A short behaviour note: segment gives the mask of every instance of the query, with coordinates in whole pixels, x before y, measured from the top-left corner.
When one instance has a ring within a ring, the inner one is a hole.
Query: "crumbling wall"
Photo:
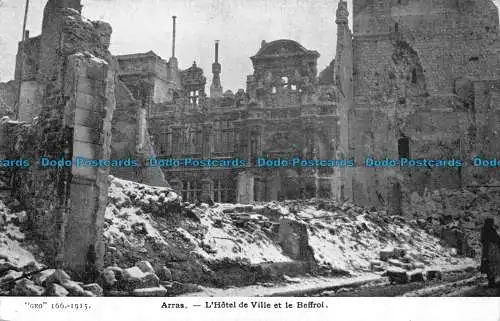
[[[136,100],[125,84],[119,80],[116,87],[115,94],[117,101],[117,109],[113,118],[112,129],[113,142],[111,146],[111,159],[118,160],[135,160],[137,165],[118,167],[113,167],[111,170],[112,175],[125,179],[140,182],[148,185],[164,187],[169,186],[160,167],[151,167],[146,164],[147,159],[152,158],[157,158],[152,141],[150,137],[146,120],[146,111],[141,105],[140,101]]]
[[[42,87],[37,80],[38,73],[39,69],[40,57],[41,36],[30,38],[27,31],[27,38],[24,42],[24,44],[20,43],[16,59],[16,64],[15,79],[16,83],[21,82],[21,88],[17,88],[18,92],[16,91],[15,96],[20,95],[19,104],[17,107],[18,111],[18,120],[30,122],[39,114],[42,104]]]
[[[40,67],[37,77],[39,85],[43,87],[43,96],[37,121],[31,125],[16,123],[3,127],[4,135],[10,135],[8,150],[11,157],[30,160],[31,167],[13,170],[13,180],[14,194],[29,211],[29,219],[35,233],[46,250],[53,264],[70,270],[80,277],[102,267],[104,251],[102,233],[107,196],[109,167],[77,166],[71,162],[74,158],[81,157],[94,160],[105,160],[110,158],[111,133],[111,122],[116,104],[115,97],[115,84],[117,80],[117,68],[108,50],[111,28],[108,24],[86,20],[79,13],[80,1],[64,1],[50,0],[46,7],[41,42]],[[48,167],[41,166],[40,158],[69,161],[52,164]]]
[[[306,224],[288,219],[281,219],[279,227],[279,243],[283,250],[284,254],[295,260],[302,261],[307,261],[314,262],[314,255],[312,249],[309,245],[309,239],[308,228]]]
[[[72,146],[73,157],[84,157],[88,159],[106,160],[110,159],[111,131],[111,123],[116,105],[114,97],[116,77],[116,72],[112,65],[102,59],[82,54],[76,54],[69,57],[67,73],[65,92],[70,98],[71,104],[65,110],[65,125],[73,129]],[[95,260],[96,268],[102,268],[104,252],[103,234],[104,214],[107,203],[107,195],[109,167],[96,167],[82,168],[73,166],[71,170],[71,182],[69,193],[69,207],[66,213],[64,243],[64,249],[62,258],[65,265],[80,273],[86,271],[91,260]],[[89,258],[94,253],[97,258]],[[91,113],[101,116],[95,118]]]
[[[10,81],[6,83],[0,83],[0,116],[8,116],[12,115],[13,111],[16,101],[16,89],[17,87],[15,81]]]
[[[497,112],[491,101],[495,101],[498,90],[495,85],[500,61],[496,53],[498,49],[498,8],[490,1],[445,1],[433,2],[412,0],[388,4],[384,1],[355,1],[353,50],[354,54],[354,109],[350,112],[349,127],[349,147],[358,163],[352,175],[354,199],[357,203],[391,208],[412,191],[422,192],[426,188],[456,188],[473,181],[487,178],[489,170],[476,169],[469,165],[473,155],[493,155],[498,133]],[[410,158],[427,159],[462,159],[465,164],[463,168],[431,169],[382,169],[364,168],[363,161],[368,157],[398,159],[401,155],[398,145],[401,139],[408,139]],[[474,86],[488,88],[486,94],[473,90]],[[400,196],[394,195],[397,184],[401,184]]]
[[[352,110],[353,104],[353,54],[352,33],[349,27],[349,14],[346,1],[340,1],[337,11],[336,24],[337,22],[337,43],[335,63],[334,82],[339,92],[336,98],[338,99],[339,133],[338,142],[336,148],[337,149],[335,159],[345,160],[352,157],[349,147],[349,132],[350,114]],[[342,168],[340,175],[340,199],[352,199],[352,194],[353,190],[352,183],[352,168]]]

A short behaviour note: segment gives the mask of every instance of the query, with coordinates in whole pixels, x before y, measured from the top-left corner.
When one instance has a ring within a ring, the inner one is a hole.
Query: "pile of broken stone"
[[[0,295],[18,296],[87,297],[118,296],[153,297],[162,297],[179,294],[185,291],[193,292],[198,289],[187,289],[180,283],[172,282],[169,270],[165,268],[157,274],[148,261],[140,261],[135,266],[125,269],[114,266],[105,268],[98,278],[95,283],[86,284],[72,280],[68,273],[60,269],[49,269],[45,266],[33,261],[21,268],[4,257],[0,261]]]
[[[195,292],[200,289],[194,285],[190,286],[178,282],[172,281],[172,276],[170,270],[166,267],[162,267],[159,271],[155,271],[151,263],[147,261],[140,261],[134,266],[129,268],[123,269],[117,266],[108,267],[100,274],[99,283],[102,284],[105,296],[124,296],[147,297],[158,297],[173,296],[188,292]]]
[[[379,252],[380,260],[374,260],[370,262],[371,270],[375,272],[383,272],[382,275],[388,277],[390,282],[400,284],[438,280],[442,279],[442,272],[438,269],[428,268],[428,262],[409,253],[403,248],[396,248],[383,249]]]
[[[33,261],[22,267],[17,266],[17,265],[7,260],[9,259],[5,257],[0,260],[0,294],[14,296],[57,296],[59,297],[70,296],[91,297],[104,295],[102,287],[95,283],[89,284],[85,284],[73,281],[69,275],[65,271],[58,269],[49,269],[45,266]]]

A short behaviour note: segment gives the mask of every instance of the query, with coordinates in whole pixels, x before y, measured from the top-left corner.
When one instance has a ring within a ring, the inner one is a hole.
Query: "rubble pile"
[[[109,192],[109,203],[105,216],[104,236],[107,243],[105,262],[107,266],[116,265],[123,267],[135,266],[136,262],[146,260],[150,262],[158,276],[167,270],[173,282],[180,282],[189,288],[193,284],[225,285],[231,277],[227,271],[232,270],[232,279],[237,283],[250,284],[254,282],[254,274],[261,273],[259,263],[292,262],[270,238],[266,235],[266,231],[253,229],[251,223],[243,227],[229,215],[224,212],[224,206],[215,205],[211,207],[206,204],[194,204],[186,203],[169,188],[152,187],[111,177]]]
[[[418,222],[421,227],[427,230],[432,234],[446,240],[449,245],[457,248],[459,254],[473,256],[479,252],[480,248],[479,231],[487,217],[497,217],[500,212],[500,182],[492,179],[487,184],[481,185],[473,184],[461,190],[440,189],[435,191],[427,192],[422,196],[417,193],[411,194],[404,209],[405,216],[409,216]]]
[[[21,209],[21,204],[15,199],[10,196],[10,190],[0,187],[0,212],[0,295],[21,296],[102,296],[103,292],[99,285],[94,283],[88,284],[73,281],[65,271],[51,268],[39,262],[44,260],[44,251],[37,246],[35,241],[29,238],[29,222],[27,213]]]
[[[473,264],[473,261],[457,257],[457,251],[444,245],[437,237],[429,234],[414,221],[410,223],[400,216],[390,216],[383,211],[374,211],[353,205],[317,199],[296,201],[274,202],[250,205],[234,204],[187,204],[169,188],[159,188],[111,178],[110,199],[106,214],[105,237],[108,243],[106,264],[124,267],[132,266],[142,260],[148,260],[157,274],[166,269],[174,282],[220,286],[250,284],[271,277],[285,277],[289,274],[317,273],[323,275],[352,275],[375,272],[383,273],[391,269],[399,268],[410,273],[420,270],[431,269],[435,266]],[[388,249],[402,249],[406,256],[381,258],[380,254]],[[221,278],[231,279],[231,274],[239,272],[233,284],[219,284]],[[287,270],[281,273],[275,269]]]
[[[317,200],[307,201],[290,201],[286,203],[295,213],[290,215],[293,219],[301,221],[307,224],[310,244],[313,249],[316,262],[321,265],[355,272],[373,270],[374,262],[382,262],[378,265],[385,269],[392,265],[403,267],[409,269],[410,265],[417,268],[421,268],[439,265],[457,265],[472,261],[457,258],[455,250],[444,245],[437,237],[430,235],[415,222],[408,222],[402,217],[389,215],[384,211],[369,210],[348,203],[342,204],[333,201]],[[404,253],[404,256],[396,255],[388,253]],[[397,262],[397,258],[402,260],[401,264]]]
[[[69,271],[48,268],[43,251],[30,241],[28,216],[19,203],[10,197],[10,191],[3,191],[0,203],[0,281],[1,295],[92,296],[171,296],[200,290],[200,286],[224,287],[281,282],[303,275],[333,276],[340,275],[358,276],[374,273],[388,277],[391,282],[400,283],[439,279],[443,268],[475,265],[473,260],[458,256],[457,249],[447,246],[443,241],[427,232],[419,219],[409,220],[400,216],[390,216],[386,212],[371,210],[350,204],[318,199],[264,203],[247,205],[237,204],[193,204],[185,202],[170,188],[154,187],[110,177],[109,198],[105,216],[104,233],[106,244],[105,268],[96,279],[78,282],[71,279]]]
[[[67,296],[84,297],[90,297],[103,296],[103,291],[100,285],[96,283],[86,284],[82,282],[73,281],[69,275],[65,271],[58,269],[48,269],[46,265],[33,261],[22,267],[20,267],[4,259],[0,264],[0,271],[2,271],[0,279],[0,291],[1,295],[19,296],[52,296],[63,297]]]

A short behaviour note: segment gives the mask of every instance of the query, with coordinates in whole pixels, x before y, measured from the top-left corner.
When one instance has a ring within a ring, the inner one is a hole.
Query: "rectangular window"
[[[236,200],[236,196],[234,182],[227,180],[216,180],[214,183],[214,201],[218,203],[234,203]]]
[[[174,128],[172,134],[172,143],[171,147],[173,157],[174,156],[179,156],[181,153],[181,143],[182,145],[181,138],[181,128]]]
[[[400,159],[403,158],[410,158],[410,142],[409,138],[405,137],[398,139],[398,154]]]
[[[224,140],[223,138],[224,144],[224,152],[226,152],[230,153],[234,151],[234,133],[233,129],[229,128],[230,129],[225,129],[223,132]]]
[[[181,193],[182,195],[183,200],[189,202],[195,202],[200,199],[201,199],[202,191],[201,185],[202,184],[197,181],[185,181],[183,184],[183,188]]]
[[[234,152],[234,148],[235,138],[234,129],[232,125],[228,120],[224,122],[220,123],[219,127],[215,129],[214,136],[214,149],[215,153],[226,153],[226,154]]]

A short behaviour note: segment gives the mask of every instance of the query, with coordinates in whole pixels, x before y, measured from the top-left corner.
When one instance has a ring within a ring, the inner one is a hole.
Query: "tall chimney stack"
[[[218,63],[219,61],[219,40],[216,40],[215,43],[215,63]]]
[[[210,94],[211,98],[222,97],[223,87],[222,89],[220,77],[221,71],[221,65],[219,62],[219,40],[215,40],[215,61],[212,65],[212,69],[213,75],[212,83],[210,89]]]
[[[176,39],[176,16],[174,16],[172,17],[173,21],[173,29],[172,46],[172,57],[175,57],[175,53]]]

